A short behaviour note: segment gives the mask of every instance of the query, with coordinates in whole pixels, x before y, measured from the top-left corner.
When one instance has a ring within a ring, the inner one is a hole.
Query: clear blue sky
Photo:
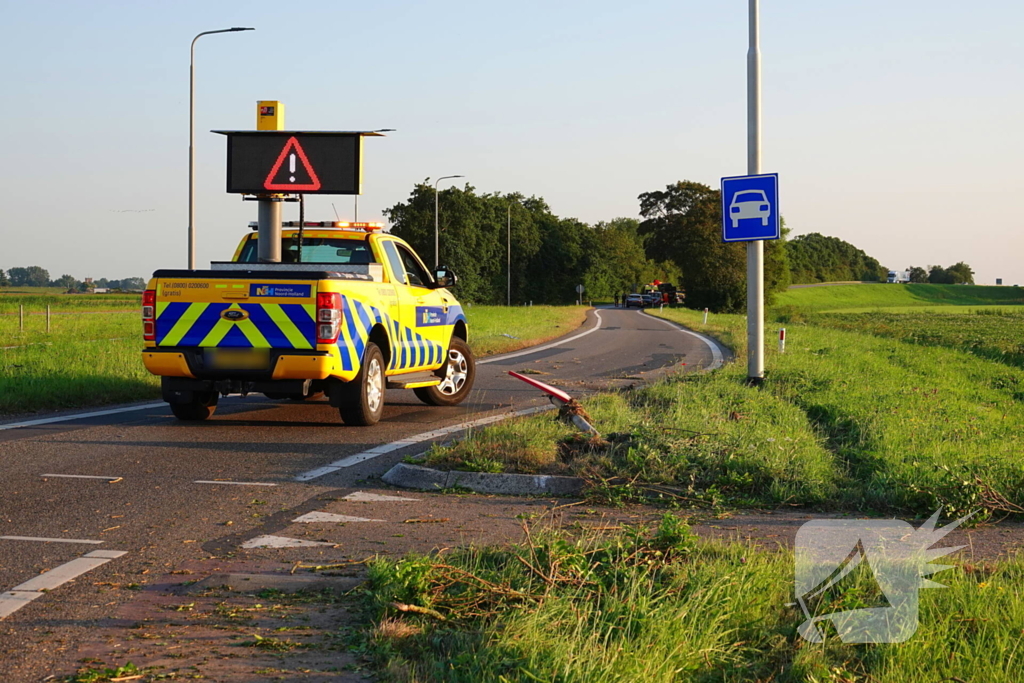
[[[256,207],[224,192],[225,142],[207,130],[253,128],[256,100],[285,101],[289,129],[339,130],[397,128],[388,138],[368,140],[360,219],[381,219],[381,210],[407,198],[415,181],[459,173],[481,192],[517,192],[544,197],[556,213],[590,222],[638,214],[637,195],[685,178],[716,186],[721,176],[745,173],[746,1],[482,2],[18,2],[4,0],[0,56],[5,67],[2,131],[0,268],[41,264],[54,276],[148,276],[154,268],[186,266],[189,42],[199,31],[242,25],[257,31],[204,37],[197,44],[198,263],[228,258]],[[978,282],[1024,283],[1024,121],[1024,59],[1020,51],[1024,6],[1015,2],[762,0],[764,172],[779,172],[783,214],[795,234],[817,231],[850,241],[892,268],[965,260],[976,269]],[[321,197],[306,203],[309,219],[332,218],[332,201],[344,218],[352,216],[352,197]]]

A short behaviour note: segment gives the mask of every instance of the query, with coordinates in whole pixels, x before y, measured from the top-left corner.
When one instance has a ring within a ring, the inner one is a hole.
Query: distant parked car
[[[644,305],[643,297],[639,294],[630,294],[625,297],[625,308],[633,307],[642,308],[645,304]]]
[[[758,190],[748,190],[735,193],[730,206],[729,213],[733,228],[738,228],[738,223],[740,219],[760,218],[763,226],[767,226],[770,215],[770,205],[764,191]]]

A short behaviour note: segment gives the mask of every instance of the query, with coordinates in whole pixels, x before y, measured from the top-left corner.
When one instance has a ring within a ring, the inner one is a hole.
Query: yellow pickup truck
[[[456,283],[456,275],[444,267],[432,274],[408,244],[372,223],[318,222],[285,222],[282,231],[281,263],[258,263],[258,233],[244,236],[231,262],[214,262],[209,270],[156,270],[143,295],[144,367],[162,378],[162,394],[179,420],[205,420],[213,414],[220,395],[262,393],[273,399],[305,400],[325,393],[347,425],[373,425],[381,418],[386,388],[413,389],[419,398],[430,405],[451,406],[463,401],[472,389],[476,368],[468,343],[468,327],[462,308],[448,289]]]

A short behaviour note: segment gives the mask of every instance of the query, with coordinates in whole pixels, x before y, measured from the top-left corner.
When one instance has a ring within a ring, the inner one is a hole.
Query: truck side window
[[[428,287],[433,282],[425,269],[411,252],[400,245],[396,245],[405,266],[405,274],[409,285],[421,287]]]
[[[383,243],[384,250],[396,281],[401,284],[406,284],[405,269],[396,247],[395,243],[391,240],[384,240]]]

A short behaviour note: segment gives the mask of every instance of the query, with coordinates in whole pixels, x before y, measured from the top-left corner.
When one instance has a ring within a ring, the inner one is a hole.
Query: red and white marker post
[[[785,350],[785,337],[786,331],[784,327],[779,330],[779,352],[784,354]]]

